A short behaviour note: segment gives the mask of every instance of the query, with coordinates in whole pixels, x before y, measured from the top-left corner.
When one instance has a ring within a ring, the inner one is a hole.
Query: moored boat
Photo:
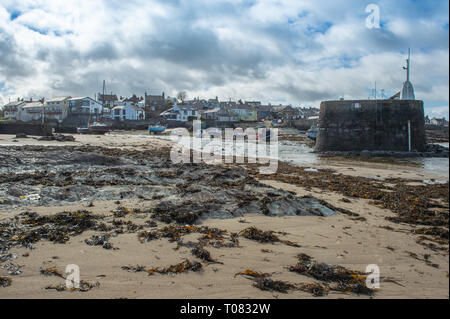
[[[149,134],[158,134],[164,132],[166,128],[165,126],[157,125],[152,125],[148,127]]]

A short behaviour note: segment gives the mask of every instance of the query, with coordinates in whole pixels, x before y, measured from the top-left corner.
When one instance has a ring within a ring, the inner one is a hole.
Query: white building
[[[126,105],[122,105],[113,107],[111,115],[114,120],[144,120],[145,118],[145,113],[144,109],[141,108],[134,105],[131,105],[127,103]]]
[[[4,118],[11,119],[18,119],[18,113],[22,111],[22,107],[27,103],[23,101],[13,101],[15,102],[10,102],[5,105],[4,108]]]
[[[176,103],[175,106],[168,110],[160,114],[168,120],[176,121],[185,122],[193,120],[196,120],[200,118],[200,115],[198,111],[189,107],[183,106],[178,106]]]
[[[17,120],[24,122],[27,122],[41,120],[43,114],[44,108],[44,107],[43,103],[39,102],[27,102],[24,106],[23,104],[21,111],[18,112],[17,116]]]
[[[45,120],[58,120],[56,121],[61,122],[68,116],[69,104],[69,100],[72,98],[69,96],[64,96],[62,97],[57,97],[47,100],[45,104]]]
[[[69,112],[73,114],[100,114],[103,112],[103,108],[102,104],[89,97],[78,97],[74,98],[71,98],[68,100]]]

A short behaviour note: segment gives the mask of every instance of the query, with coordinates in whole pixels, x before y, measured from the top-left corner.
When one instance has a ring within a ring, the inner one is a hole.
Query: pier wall
[[[315,151],[319,152],[332,151],[359,151],[366,150],[373,151],[377,150],[394,151],[408,151],[408,121],[410,121],[411,133],[411,150],[424,151],[426,147],[424,123],[424,116],[423,101],[417,100],[343,100],[341,101],[323,101],[320,107],[319,128]]]
[[[14,134],[23,133],[27,135],[38,136],[47,136],[52,134],[52,128],[47,125],[43,126],[40,124],[35,124],[16,122],[8,122],[6,123],[0,123],[0,134]]]

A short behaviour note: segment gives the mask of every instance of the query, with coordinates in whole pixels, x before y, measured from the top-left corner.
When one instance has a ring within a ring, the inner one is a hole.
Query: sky
[[[186,91],[189,98],[213,98],[218,96],[220,100],[257,100],[267,103],[318,107],[323,100],[348,99],[365,99],[372,95],[375,81],[379,98],[382,91],[387,98],[400,90],[407,75],[402,67],[406,65],[407,51],[411,47],[411,81],[414,85],[416,98],[424,101],[426,114],[432,117],[449,117],[449,5],[447,0],[385,0],[375,1],[353,0],[227,0],[133,0],[129,1],[109,0],[0,0],[0,104],[22,97],[35,99],[65,95],[93,97],[102,90],[102,81],[106,80],[106,91],[122,96],[166,93],[166,96],[176,96],[177,92]],[[365,12],[369,3],[379,6],[380,28],[368,28],[366,21],[371,12]]]

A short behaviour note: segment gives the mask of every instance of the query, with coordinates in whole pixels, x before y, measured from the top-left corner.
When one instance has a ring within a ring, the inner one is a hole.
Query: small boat
[[[77,127],[77,133],[82,134],[89,134],[89,128],[86,126],[80,126],[82,127]]]
[[[156,125],[152,125],[148,127],[149,134],[159,134],[165,131],[166,129],[166,127],[164,126]]]
[[[318,134],[318,130],[317,126],[313,125],[306,133],[307,137],[313,140],[316,140]]]
[[[84,126],[77,127],[77,132],[81,134],[104,134],[110,131],[110,127],[107,124],[98,122],[94,122]]]
[[[98,122],[93,122],[93,123],[88,125],[88,129],[90,134],[104,134],[110,131],[110,127],[107,124]]]

